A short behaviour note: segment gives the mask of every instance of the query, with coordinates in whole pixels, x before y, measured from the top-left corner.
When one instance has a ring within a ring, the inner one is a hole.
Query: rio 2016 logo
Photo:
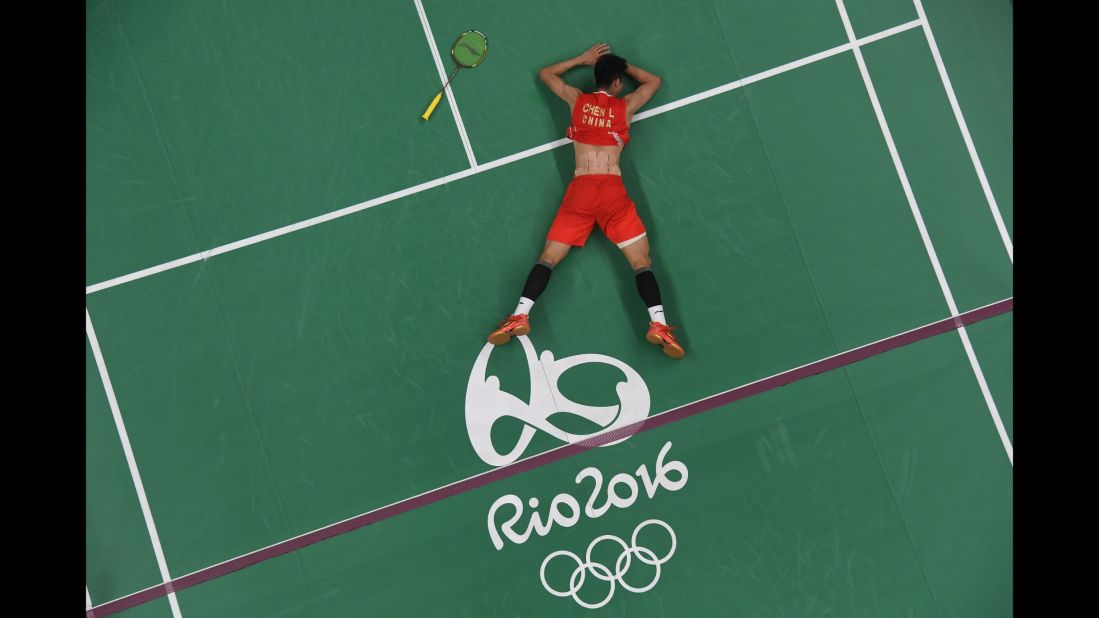
[[[487,374],[493,344],[486,344],[476,359],[468,382],[465,401],[466,428],[473,449],[484,462],[496,468],[518,462],[539,430],[570,445],[600,433],[638,424],[630,433],[600,446],[622,443],[633,435],[650,412],[650,392],[638,372],[622,361],[602,354],[582,354],[558,359],[547,349],[538,356],[528,336],[519,336],[530,376],[530,402],[526,402],[501,389],[500,378]],[[589,545],[583,559],[569,550],[557,550],[544,557],[538,576],[545,590],[556,597],[570,597],[583,608],[596,609],[609,603],[617,587],[641,594],[657,585],[663,564],[676,552],[676,537],[673,528],[662,520],[647,519],[636,526],[629,543],[611,533],[598,536]],[[572,528],[584,516],[595,520],[612,508],[632,508],[643,489],[650,501],[660,488],[675,492],[686,485],[689,473],[684,462],[666,459],[672,442],[666,442],[658,454],[652,473],[642,464],[633,475],[624,472],[613,475],[607,483],[604,504],[595,504],[603,485],[604,474],[595,467],[583,468],[574,480],[578,485],[587,478],[593,481],[591,496],[582,510],[579,500],[564,492],[551,499],[545,518],[537,512],[540,502],[536,497],[529,498],[530,518],[522,533],[514,529],[524,515],[523,500],[512,493],[500,497],[490,506],[487,518],[490,540],[497,550],[504,549],[504,538],[515,544],[525,543],[533,533],[546,537],[556,525]],[[588,363],[606,364],[621,370],[626,379],[615,384],[620,405],[590,406],[577,403],[562,395],[556,383],[567,370]],[[492,442],[493,424],[507,416],[521,421],[524,425],[515,444],[500,452]],[[573,434],[554,425],[548,418],[557,413],[576,415],[594,423],[602,428],[590,434]],[[638,536],[641,531],[652,526],[666,530],[671,546],[659,556],[657,550],[639,544]],[[566,559],[576,562],[565,587],[548,583],[546,571],[549,563]],[[613,542],[623,549],[612,566],[592,560],[592,550],[603,542]],[[634,562],[656,568],[650,582],[636,587],[624,579]],[[586,582],[602,582],[610,589],[595,603],[584,600],[580,592]],[[503,513],[506,519],[498,522],[498,512],[507,508]]]
[[[501,389],[498,376],[486,376],[489,358],[495,346],[486,343],[475,363],[467,386],[465,405],[465,415],[467,430],[473,448],[485,463],[497,467],[512,463],[520,458],[539,429],[563,442],[575,443],[595,434],[571,434],[551,424],[547,418],[556,413],[566,413],[579,416],[595,423],[607,431],[630,425],[647,418],[650,407],[649,391],[641,377],[632,367],[612,357],[599,354],[582,354],[555,360],[552,351],[543,351],[539,362],[533,345],[527,336],[518,336],[528,363],[531,396],[528,403]],[[620,406],[588,406],[571,401],[560,393],[557,383],[561,375],[571,368],[588,363],[606,364],[621,369],[627,380],[616,385]],[[505,453],[497,451],[491,440],[492,427],[500,419],[511,416],[525,423],[516,444]],[[601,446],[607,446],[627,440],[628,436]]]

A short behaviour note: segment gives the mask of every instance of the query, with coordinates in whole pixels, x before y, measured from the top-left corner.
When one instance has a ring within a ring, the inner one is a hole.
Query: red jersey
[[[602,90],[592,93],[583,93],[577,99],[573,107],[571,123],[567,130],[566,136],[576,142],[593,145],[614,145],[625,146],[629,139],[629,129],[626,120],[626,99],[611,96]]]

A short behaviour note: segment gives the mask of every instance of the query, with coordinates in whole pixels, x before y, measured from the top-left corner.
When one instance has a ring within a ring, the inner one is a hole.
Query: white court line
[[[661,105],[639,113],[634,116],[633,120],[638,121],[670,111],[769,78],[848,51],[855,47],[868,44],[920,26],[920,20],[915,20],[870,36],[832,48],[804,58],[704,91],[667,104]]]
[[[105,364],[91,319],[86,307],[86,331],[103,385],[105,390],[126,459],[137,494],[162,579],[165,584],[172,581],[147,499],[128,436]],[[174,618],[181,618],[181,613],[175,593],[171,592],[168,596]],[[87,600],[90,605],[90,595],[86,588]]]
[[[382,204],[527,158],[569,144],[571,140],[564,138],[503,157],[499,159],[410,187],[354,205],[198,253],[107,280],[86,287],[86,294],[90,294],[193,263],[342,217]],[[920,22],[916,20],[858,40],[854,44],[848,43],[833,48],[684,98],[637,114],[632,118],[635,122],[670,111],[815,62],[920,26]]]
[[[876,116],[920,234],[952,316],[958,316],[959,312],[919,209],[871,79],[860,48],[856,46],[853,51]],[[960,326],[958,330],[972,367],[1010,462],[1013,467],[1013,448],[1005,430],[997,408],[987,387],[981,367],[968,341],[964,326]],[[850,42],[855,42],[855,36],[843,0],[835,0]]]
[[[921,0],[914,0],[919,19],[923,23],[923,27],[930,49],[960,130],[996,224],[1010,261],[1013,263],[1013,244],[1008,232],[997,204],[959,105],[938,48],[922,5]]]
[[[271,239],[354,213],[381,204],[427,190],[476,173],[473,169],[467,169],[358,204],[250,237],[209,250],[109,280],[101,283],[86,287],[86,295],[179,267]]]
[[[440,76],[441,84],[445,85],[449,74],[445,68],[436,45],[425,11],[420,0],[414,0],[433,58]],[[445,87],[445,93],[453,114],[471,169],[476,170],[478,166],[452,90],[450,87]]]
[[[981,370],[975,353],[965,328],[961,327],[957,329],[968,358],[975,372],[980,389],[992,416],[996,428],[1009,459],[1013,467],[1013,446],[1009,438],[984,376]]]
[[[86,611],[91,610],[93,606],[92,603],[90,596],[90,593],[86,585]]]

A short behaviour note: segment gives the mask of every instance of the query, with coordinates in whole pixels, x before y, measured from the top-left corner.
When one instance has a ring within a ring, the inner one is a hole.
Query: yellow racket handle
[[[423,120],[429,120],[430,115],[431,115],[440,101],[443,93],[441,90],[435,97],[422,116]]]

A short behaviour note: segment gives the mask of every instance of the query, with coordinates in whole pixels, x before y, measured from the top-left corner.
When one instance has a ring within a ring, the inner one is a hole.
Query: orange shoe
[[[665,354],[672,358],[679,359],[683,358],[685,354],[685,350],[677,341],[670,331],[677,328],[654,322],[650,322],[650,326],[646,336],[647,341],[655,345],[659,345]]]
[[[528,335],[530,331],[529,318],[527,314],[521,314],[517,315],[512,315],[500,322],[499,327],[489,335],[488,341],[495,345],[501,345],[506,343],[514,336]]]

